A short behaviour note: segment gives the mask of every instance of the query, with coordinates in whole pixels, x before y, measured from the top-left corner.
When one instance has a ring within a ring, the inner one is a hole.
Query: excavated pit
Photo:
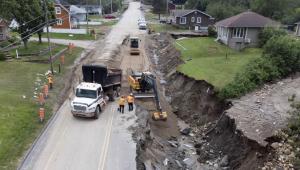
[[[169,105],[170,109],[176,116],[177,121],[170,122],[176,124],[180,131],[188,129],[188,133],[165,136],[155,128],[155,123],[150,119],[149,114],[150,109],[146,107],[144,102],[139,103],[141,111],[145,116],[137,115],[139,127],[134,136],[138,144],[137,155],[138,169],[238,169],[260,169],[267,160],[272,159],[272,155],[269,147],[262,147],[255,141],[248,139],[239,131],[236,128],[235,120],[226,115],[226,110],[231,107],[231,103],[222,101],[218,98],[213,86],[205,81],[196,80],[176,71],[177,66],[185,62],[180,59],[180,52],[176,50],[173,44],[174,40],[169,34],[155,34],[146,38],[146,53],[152,63],[152,71],[159,77],[160,87],[162,91],[161,95],[167,103],[164,105]],[[182,121],[183,119],[184,123],[178,123]],[[183,127],[179,124],[185,124]]]

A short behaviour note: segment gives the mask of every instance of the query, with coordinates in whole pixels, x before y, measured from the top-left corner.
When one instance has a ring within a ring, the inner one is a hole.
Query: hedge
[[[219,96],[224,99],[229,98],[235,98],[240,97],[262,85],[268,82],[270,82],[279,78],[283,78],[293,73],[300,71],[300,41],[288,36],[280,36],[278,37],[274,36],[265,44],[262,57],[252,61],[246,65],[246,67],[235,77],[233,81],[227,85],[220,91]]]

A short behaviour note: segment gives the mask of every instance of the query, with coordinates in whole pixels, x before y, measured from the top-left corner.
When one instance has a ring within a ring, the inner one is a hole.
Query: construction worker
[[[133,111],[133,109],[134,97],[132,93],[127,97],[127,99],[129,110],[129,111]]]
[[[126,102],[125,96],[121,96],[121,98],[119,100],[119,112],[124,113],[125,102]]]
[[[49,89],[52,89],[53,87],[53,78],[52,74],[49,74],[47,78],[48,79]]]

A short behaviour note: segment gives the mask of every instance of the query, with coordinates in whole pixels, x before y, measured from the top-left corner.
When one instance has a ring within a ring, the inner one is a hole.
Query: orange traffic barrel
[[[44,108],[40,108],[39,111],[39,117],[41,122],[43,122],[45,117],[45,109]]]

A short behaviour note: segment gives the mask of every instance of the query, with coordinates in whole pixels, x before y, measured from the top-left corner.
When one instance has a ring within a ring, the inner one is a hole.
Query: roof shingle
[[[269,18],[263,16],[254,12],[248,11],[247,11],[231,17],[220,21],[215,24],[216,26],[231,27],[244,27],[261,28],[267,26],[278,26],[279,24],[278,22],[274,21]]]

